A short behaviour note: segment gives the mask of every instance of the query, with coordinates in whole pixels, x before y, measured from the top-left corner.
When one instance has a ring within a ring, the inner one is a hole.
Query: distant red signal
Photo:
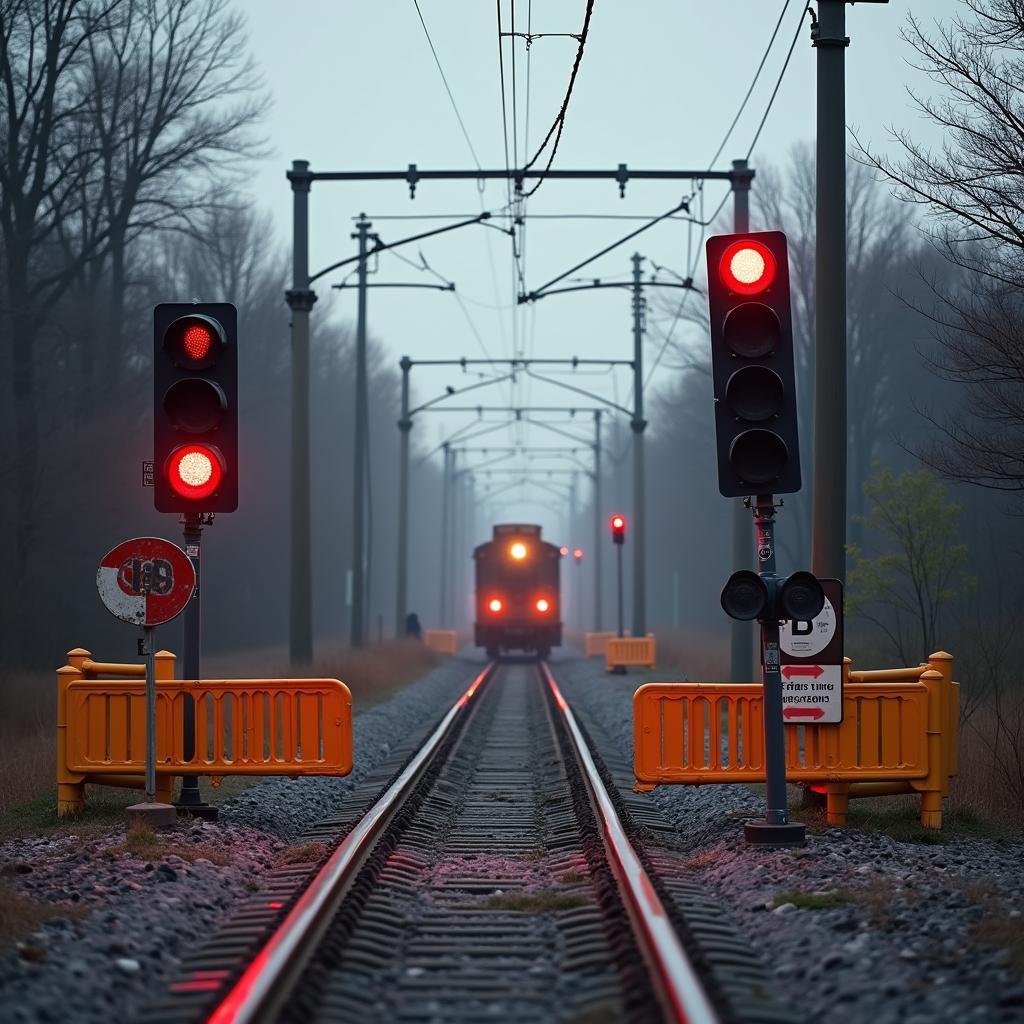
[[[583,554],[583,550],[579,548],[575,548],[573,552],[573,557],[578,561],[582,560]]]
[[[626,521],[622,515],[616,514],[611,517],[610,522],[612,533],[612,539],[615,544],[624,544]]]

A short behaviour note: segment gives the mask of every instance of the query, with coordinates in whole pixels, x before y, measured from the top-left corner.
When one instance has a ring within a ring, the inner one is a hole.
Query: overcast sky
[[[504,120],[496,6],[488,0],[420,0],[419,5],[473,148],[465,141],[412,0],[246,0],[252,48],[265,73],[275,103],[266,127],[274,153],[254,173],[251,185],[258,203],[273,211],[281,240],[291,242],[291,192],[283,174],[293,158],[309,159],[314,170],[432,168],[505,168],[505,122],[511,163],[522,165],[533,153],[558,112],[576,50],[575,39],[558,37],[504,40]],[[557,168],[706,169],[741,101],[783,7],[783,0],[598,0],[555,162]],[[423,290],[375,290],[369,294],[369,328],[394,357],[510,356],[514,350],[537,356],[630,358],[632,324],[628,292],[611,289],[556,296],[518,308],[510,240],[492,229],[473,226],[421,244],[432,268],[456,283],[464,308],[450,294]],[[947,18],[961,6],[956,0],[895,0],[887,5],[863,3],[847,8],[847,122],[864,139],[883,146],[890,125],[934,141],[905,94],[908,83],[927,93],[932,84],[907,65],[909,49],[899,36],[909,10],[922,19]],[[413,201],[403,183],[316,183],[311,196],[311,265],[314,271],[353,253],[352,218],[365,210],[384,240],[395,240],[445,222],[389,218],[502,210],[508,201],[504,182],[421,183]],[[796,32],[796,48],[751,161],[754,167],[782,163],[794,142],[814,139],[815,59],[801,0],[791,0],[765,68],[717,167],[746,154]],[[643,222],[625,220],[528,220],[521,267],[527,289],[535,289]],[[622,200],[614,183],[546,181],[527,205],[528,216],[573,213],[653,215],[665,212],[689,191],[689,184],[631,182]],[[683,274],[700,256],[699,234],[683,222],[666,222],[595,262],[583,274],[610,280],[627,277],[633,251]],[[517,32],[579,33],[586,0],[519,0],[514,6]],[[503,496],[503,516],[543,522],[546,532],[562,533],[553,493],[532,488]],[[521,380],[512,399],[518,404],[593,404],[568,392]],[[423,370],[412,373],[419,400],[471,382],[459,372]],[[625,404],[630,394],[628,372],[565,379]],[[466,416],[422,415],[415,430],[431,446],[464,423]],[[375,281],[431,281],[393,256],[381,256]],[[507,386],[479,390],[472,402],[507,403]],[[536,427],[524,436],[531,445],[559,443],[557,435]],[[710,214],[728,186],[709,182],[704,202]],[[355,318],[355,293],[337,292],[341,314]],[[316,283],[322,301],[342,271]],[[645,347],[649,366],[662,343],[652,334]],[[501,0],[504,31],[510,31],[511,0]],[[651,387],[665,383],[672,371],[659,368]],[[511,431],[492,435],[495,444],[508,443]],[[400,250],[416,261],[420,245]]]

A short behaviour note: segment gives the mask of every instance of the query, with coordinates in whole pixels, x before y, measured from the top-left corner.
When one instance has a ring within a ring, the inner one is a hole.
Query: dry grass
[[[317,863],[325,858],[328,852],[328,846],[321,842],[309,842],[291,846],[283,852],[276,862],[278,866],[296,864]]]
[[[950,806],[952,810],[977,816],[982,819],[1013,827],[1024,828],[1024,735],[1018,743],[1007,742],[1005,731],[1000,735],[999,724],[993,709],[983,706],[974,713],[960,732],[958,775],[951,783]],[[1010,716],[1024,716],[1024,706],[1009,711]]]
[[[341,679],[352,692],[354,706],[357,710],[381,702],[403,687],[426,673],[441,660],[441,656],[429,650],[420,642],[413,640],[396,640],[363,649],[343,649],[315,661],[309,669],[313,676]]]
[[[15,889],[8,885],[0,882],[0,951],[8,949],[35,931],[46,921],[57,918],[79,918],[85,915],[85,909],[52,904],[39,903],[19,894]],[[40,959],[42,951],[30,946],[23,950],[23,956],[27,959]]]
[[[835,890],[815,892],[803,892],[795,890],[788,890],[779,893],[774,897],[772,903],[775,908],[788,903],[800,908],[814,910],[835,908],[849,904],[853,898],[850,893],[844,890]]]
[[[729,680],[729,652],[727,636],[723,634],[721,643],[709,642],[707,632],[693,628],[683,628],[675,630],[658,630],[657,635],[657,652],[659,669],[673,670],[678,681],[709,682]]]
[[[106,851],[107,857],[116,858],[127,853],[138,859],[147,861],[160,860],[174,855],[189,863],[204,859],[221,866],[231,863],[231,859],[222,848],[210,843],[191,843],[177,840],[174,836],[163,837],[148,828],[139,828],[128,831],[125,842],[111,847]]]
[[[553,890],[545,890],[535,893],[505,894],[492,896],[483,903],[485,909],[514,911],[530,913],[541,913],[554,912],[584,906],[590,902],[589,897],[564,893]]]

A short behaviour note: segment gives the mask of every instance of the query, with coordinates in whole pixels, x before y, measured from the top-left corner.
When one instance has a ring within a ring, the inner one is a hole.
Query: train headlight
[[[521,561],[527,557],[528,550],[525,544],[521,542],[514,542],[511,546],[509,550],[510,555],[514,560]]]

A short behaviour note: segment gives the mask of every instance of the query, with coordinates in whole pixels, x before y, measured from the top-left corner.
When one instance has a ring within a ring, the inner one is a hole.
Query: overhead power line
[[[587,4],[584,21],[579,37],[578,49],[563,102],[559,112],[535,154],[523,169],[528,170],[540,157],[554,134],[554,139],[550,155],[545,168],[545,173],[551,168],[564,126],[566,113],[583,55],[594,5],[594,0],[587,0]],[[525,194],[527,198],[534,194],[544,180],[543,175],[533,187]]]
[[[724,149],[746,107],[774,44],[786,13],[793,0],[784,0],[782,8],[770,38],[745,95],[717,150],[709,162],[708,167],[713,168]]]
[[[414,5],[446,91],[461,130],[478,170],[481,165],[453,95],[424,19],[418,0],[413,0]]]
[[[803,19],[810,7],[810,0],[807,0],[801,12],[790,47],[762,118],[755,133],[745,158],[749,159],[767,120],[787,69],[803,23]]]

